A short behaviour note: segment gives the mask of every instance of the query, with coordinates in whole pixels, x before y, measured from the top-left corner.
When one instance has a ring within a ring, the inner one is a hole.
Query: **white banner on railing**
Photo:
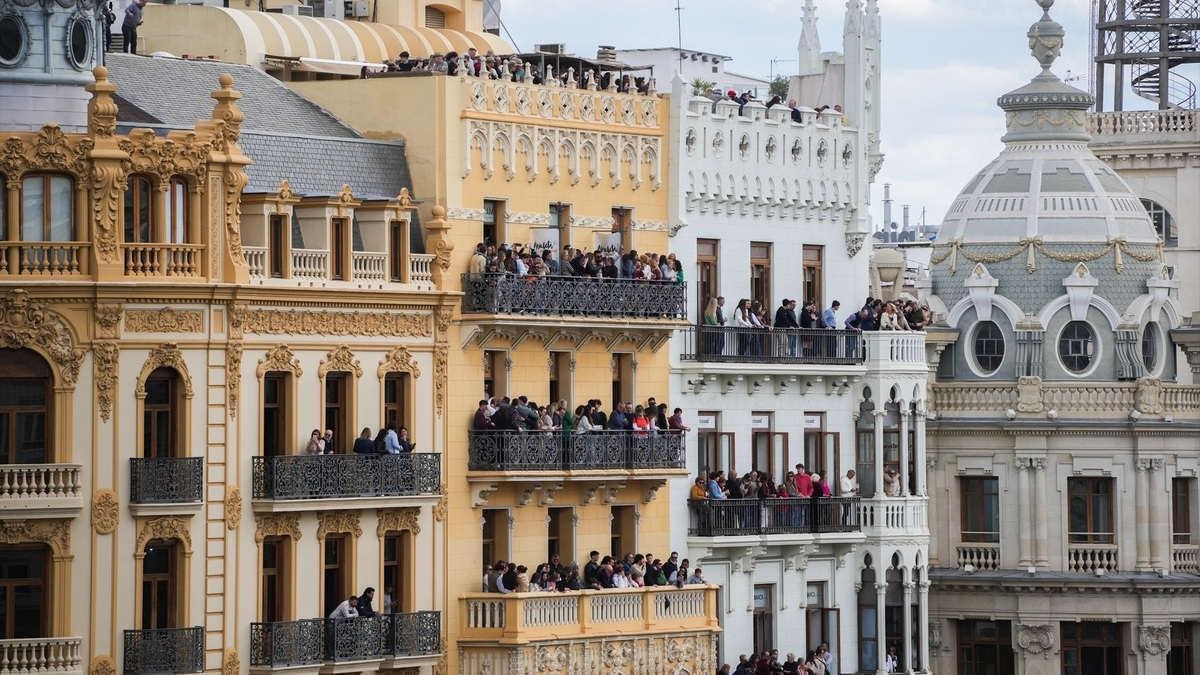
[[[559,248],[559,229],[555,228],[530,228],[530,241],[529,245],[539,257],[544,251],[550,250],[553,256]]]

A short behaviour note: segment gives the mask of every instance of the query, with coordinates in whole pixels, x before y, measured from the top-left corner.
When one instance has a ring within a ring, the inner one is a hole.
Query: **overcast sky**
[[[1034,0],[879,0],[883,28],[881,144],[887,159],[872,188],[871,213],[875,227],[881,227],[883,183],[892,183],[893,220],[901,220],[900,204],[910,204],[914,224],[925,208],[927,224],[940,223],[950,203],[972,176],[1001,151],[1005,115],[994,103],[999,96],[1028,82],[1040,70],[1028,51],[1026,31],[1042,14]],[[534,43],[565,43],[569,52],[593,56],[598,44],[616,45],[617,49],[671,47],[678,45],[675,0],[555,0],[503,0],[501,18],[519,50],[531,50]],[[776,58],[775,73],[795,74],[796,53],[802,17],[803,0],[681,0],[683,47],[733,56],[726,70],[766,78]],[[1053,70],[1059,77],[1077,76],[1074,86],[1087,90],[1090,58],[1089,0],[1057,0],[1050,15],[1066,28],[1066,44]],[[845,0],[816,1],[822,51],[841,51]]]

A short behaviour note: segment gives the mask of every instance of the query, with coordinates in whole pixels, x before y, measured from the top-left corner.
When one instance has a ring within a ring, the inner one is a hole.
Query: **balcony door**
[[[407,414],[410,408],[408,397],[408,393],[410,382],[410,374],[401,372],[395,372],[386,374],[384,384],[384,427],[394,423],[397,429],[401,427],[410,426]]]
[[[47,632],[49,602],[47,597],[48,585],[47,564],[50,556],[46,547],[0,546],[0,640],[37,638],[45,636]]]
[[[809,430],[804,435],[805,448],[804,457],[805,468],[810,474],[814,472],[824,472],[825,478],[831,481],[830,485],[836,489],[842,473],[840,469],[840,435],[835,432],[828,432]]]
[[[179,545],[177,540],[152,540],[146,548],[142,563],[141,628],[145,630],[173,628],[180,626],[178,613],[179,597]]]
[[[398,613],[415,611],[414,595],[415,591],[415,584],[413,562],[413,537],[411,531],[386,532],[383,543],[383,572],[381,581],[383,594],[378,596],[380,600],[376,609],[381,612],[384,606],[382,599],[384,594],[390,594],[393,602],[392,612]]]
[[[333,434],[332,440],[333,446],[332,452],[336,453],[347,452],[346,442],[348,430],[348,382],[351,374],[339,372],[331,372],[325,378],[325,402],[324,411],[325,429],[332,430]]]
[[[348,558],[347,541],[346,536],[328,536],[324,542],[323,577],[324,610],[322,616],[327,616],[334,611],[341,602],[347,599],[353,592],[350,585],[351,581],[347,573],[349,566],[347,562]]]
[[[330,249],[330,274],[332,280],[349,280],[350,231],[350,223],[347,218],[331,218]]]
[[[178,372],[168,367],[160,367],[152,372],[145,382],[146,395],[143,404],[142,452],[144,458],[167,458],[181,456],[181,405],[182,388]]]
[[[1,349],[0,354],[0,464],[41,464],[51,459],[48,452],[50,431],[52,371],[46,361],[30,349]]]
[[[409,233],[408,222],[403,220],[391,220],[388,229],[389,278],[391,282],[404,283],[409,282],[408,263],[409,259],[408,250]]]
[[[286,277],[289,227],[289,219],[287,214],[280,213],[269,215],[268,234],[268,241],[267,274],[272,278],[282,278]]]
[[[262,438],[261,455],[268,457],[286,455],[295,444],[289,441],[293,432],[290,420],[290,401],[291,385],[289,373],[279,372],[269,372],[264,374],[263,383]]]
[[[698,292],[697,299],[698,314],[702,313],[710,300],[719,297],[719,277],[718,260],[719,240],[701,239],[697,241],[697,255],[696,259],[697,269],[696,275]]]
[[[262,544],[261,566],[262,582],[261,615],[263,621],[269,623],[290,620],[291,559],[290,554],[290,539],[286,537],[266,537]]]
[[[621,558],[628,553],[636,553],[638,549],[637,526],[638,519],[635,505],[613,505],[610,513],[611,531],[610,535],[611,549],[611,555],[617,558]]]

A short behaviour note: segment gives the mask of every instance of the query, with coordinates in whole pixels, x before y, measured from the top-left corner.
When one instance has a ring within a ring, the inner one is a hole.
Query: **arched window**
[[[1178,235],[1177,224],[1168,211],[1161,205],[1149,199],[1140,199],[1141,203],[1148,213],[1157,233],[1162,239],[1166,246],[1178,246]]]
[[[1005,352],[1005,344],[1002,332],[998,325],[991,321],[979,322],[976,328],[973,343],[973,352],[977,365],[984,375],[994,374],[1000,367],[1003,361]]]
[[[28,349],[0,349],[0,464],[41,464],[51,459],[48,453],[51,422],[51,394],[53,375],[48,363],[36,353]]]
[[[21,241],[75,241],[73,203],[74,183],[70,177],[58,174],[36,173],[27,175],[22,180],[20,223],[21,225]]]
[[[1159,345],[1161,332],[1157,322],[1150,322],[1145,327],[1142,334],[1141,343],[1141,355],[1146,374],[1153,374],[1159,365]]]
[[[124,199],[124,243],[148,243],[152,241],[152,203],[153,187],[149,177],[141,175],[134,175],[129,177]]]
[[[173,368],[161,367],[154,370],[148,377],[145,384],[146,396],[143,407],[143,458],[164,458],[185,456],[180,442],[183,430],[182,399],[182,385],[178,374]]]
[[[1095,336],[1089,324],[1083,321],[1071,321],[1064,327],[1059,339],[1059,355],[1064,367],[1070,372],[1078,374],[1085,372],[1092,365],[1094,354]]]
[[[188,184],[185,178],[178,176],[173,176],[170,181],[168,200],[166,236],[168,243],[184,244],[188,243],[189,237],[188,198]]]

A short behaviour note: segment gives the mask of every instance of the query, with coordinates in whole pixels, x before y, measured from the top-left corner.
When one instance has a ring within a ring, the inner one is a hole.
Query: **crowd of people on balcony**
[[[684,278],[683,265],[674,254],[640,253],[635,250],[604,251],[565,246],[557,253],[548,248],[539,250],[529,247],[479,243],[468,266],[472,275],[505,275],[518,278],[542,277],[671,282],[682,285]]]
[[[842,499],[840,514],[832,512],[826,506],[837,506],[823,501],[834,497],[834,491],[824,470],[808,472],[803,463],[798,463],[793,471],[788,471],[784,479],[776,483],[769,472],[752,469],[741,476],[731,470],[728,476],[723,470],[711,471],[696,477],[688,497],[690,506],[694,513],[694,521],[702,531],[714,527],[721,529],[764,526],[770,523],[776,526],[803,527],[817,534],[825,527],[848,526],[857,522],[850,499]],[[837,497],[852,498],[860,495],[855,470],[849,470],[838,481]],[[711,508],[727,500],[743,500],[718,512]],[[758,505],[747,505],[744,500],[759,499]]]
[[[397,454],[414,452],[416,445],[409,437],[408,428],[401,426],[397,428],[396,422],[390,422],[373,435],[370,427],[364,427],[360,434],[353,443],[352,450],[355,454]],[[323,434],[320,429],[314,429],[302,450],[302,454],[312,456],[337,454],[338,450],[333,429],[326,429]]]
[[[536,64],[521,59],[520,54],[497,55],[490,48],[482,55],[474,46],[465,52],[449,51],[444,54],[435,51],[429,58],[413,58],[408,51],[402,51],[395,60],[385,60],[383,69],[364,66],[360,75],[365,78],[381,73],[410,72],[430,72],[453,76],[464,76],[492,80],[580,89],[596,90],[649,96],[658,95],[655,78],[591,69],[576,73],[572,66],[556,74],[552,65]]]
[[[474,416],[472,428],[476,431],[505,431],[517,433],[558,431],[567,436],[607,430],[612,431],[627,431],[642,434],[659,431],[687,431],[691,428],[683,423],[683,410],[677,407],[668,417],[668,405],[650,397],[645,406],[628,402],[617,402],[610,414],[605,414],[600,399],[591,399],[585,404],[576,406],[573,411],[565,399],[549,406],[540,405],[523,395],[515,398],[495,397],[480,400]]]
[[[778,649],[764,650],[761,654],[739,655],[739,664],[735,667],[724,663],[717,671],[717,675],[836,675],[836,660],[827,643],[822,642],[818,647],[807,652],[807,657],[802,661],[793,653],[788,653],[785,660],[781,661]],[[896,672],[893,668],[885,672]]]
[[[392,600],[395,596],[393,587],[387,587],[380,608],[376,609],[373,605],[376,594],[376,588],[368,586],[359,596],[352,595],[337,606],[329,615],[329,619],[342,619],[375,617],[384,614],[393,614],[399,605]]]
[[[540,563],[531,574],[527,566],[501,560],[484,566],[481,592],[490,593],[558,592],[663,586],[707,585],[700,568],[691,569],[688,558],[680,561],[678,552],[672,552],[665,561],[648,554],[627,553],[620,557],[606,555],[602,557],[599,551],[592,550],[587,563],[581,568],[577,561],[565,565],[558,554],[551,555],[548,562]]]

